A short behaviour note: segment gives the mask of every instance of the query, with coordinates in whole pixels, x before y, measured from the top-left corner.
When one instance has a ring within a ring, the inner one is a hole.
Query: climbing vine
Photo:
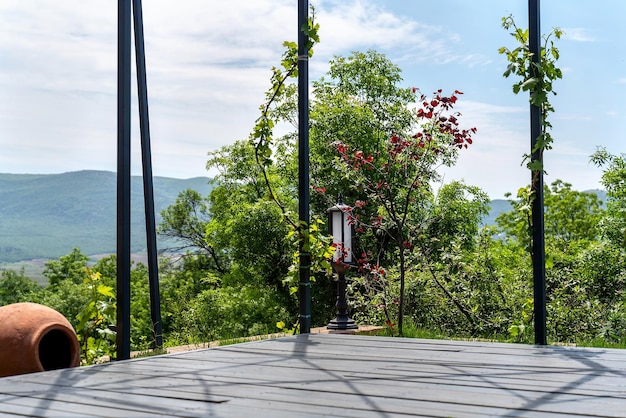
[[[296,215],[289,210],[287,204],[282,201],[275,189],[268,171],[273,164],[272,156],[274,144],[273,137],[273,131],[278,118],[273,115],[273,111],[290,94],[287,87],[290,79],[298,78],[298,43],[286,40],[283,45],[286,49],[282,56],[280,67],[272,67],[271,85],[266,94],[266,100],[259,108],[261,115],[256,121],[250,140],[254,148],[255,161],[267,190],[269,198],[278,206],[282,213],[284,219],[291,229],[288,237],[296,237],[299,243],[303,244],[302,251],[311,255],[311,268],[319,270],[330,270],[330,263],[327,261],[334,251],[329,247],[330,240],[319,227],[325,222],[314,214],[309,225],[298,220]],[[306,26],[302,28],[307,38],[306,49],[309,58],[313,56],[313,46],[319,42],[319,24],[315,23],[315,10],[311,6],[311,13]],[[298,274],[298,262],[299,253],[295,252],[294,257],[294,262],[287,281],[291,283],[297,282]],[[297,286],[291,286],[291,293],[297,292]]]
[[[504,29],[511,30],[510,34],[519,45],[512,50],[506,47],[501,47],[498,52],[506,56],[509,63],[503,75],[507,78],[512,75],[518,76],[520,80],[513,84],[513,91],[516,95],[521,91],[530,93],[530,103],[541,108],[542,121],[541,133],[537,139],[531,154],[524,154],[522,164],[526,163],[527,168],[534,172],[544,170],[541,159],[533,160],[531,156],[534,152],[542,155],[544,151],[552,148],[553,139],[549,131],[552,127],[548,117],[555,110],[549,99],[550,95],[557,95],[552,86],[554,81],[562,78],[562,71],[556,65],[560,53],[554,44],[554,39],[559,39],[563,34],[562,29],[556,28],[543,37],[543,45],[541,46],[539,62],[533,62],[533,56],[529,47],[529,30],[518,28],[512,15],[502,18],[502,25]]]

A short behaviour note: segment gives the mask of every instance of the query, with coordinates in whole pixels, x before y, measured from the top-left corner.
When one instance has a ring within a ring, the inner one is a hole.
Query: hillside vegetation
[[[4,263],[41,258],[46,259],[57,258],[77,247],[89,255],[115,252],[116,244],[116,174],[112,172],[86,170],[76,172],[42,175],[20,174],[0,174],[0,263]],[[154,194],[157,223],[160,222],[159,212],[174,203],[180,191],[190,188],[206,196],[212,190],[207,177],[184,179],[154,177]],[[133,176],[131,186],[131,218],[132,252],[141,252],[145,247],[145,219],[143,201],[143,184],[141,176]]]

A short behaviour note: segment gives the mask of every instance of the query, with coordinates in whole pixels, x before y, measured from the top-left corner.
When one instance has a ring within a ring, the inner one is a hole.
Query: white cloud
[[[564,34],[562,39],[569,40],[577,42],[594,42],[596,39],[592,36],[588,34],[588,30],[585,28],[576,27],[578,28],[564,28],[563,30]]]
[[[203,174],[207,151],[247,136],[258,113],[257,109],[269,84],[270,67],[277,64],[283,49],[282,41],[297,39],[297,6],[292,0],[218,1],[191,0],[174,4],[163,0],[152,0],[143,4],[143,11],[154,166],[158,174],[184,177]],[[0,74],[0,93],[5,100],[0,106],[0,146],[3,150],[0,162],[3,171],[24,167],[21,171],[42,172],[88,168],[115,168],[117,31],[117,3],[97,0],[59,0],[43,2],[34,0],[5,0],[0,5],[0,54],[3,58]],[[408,17],[390,13],[374,2],[362,0],[323,0],[316,4],[322,40],[311,63],[312,77],[322,75],[332,55],[365,48],[401,50],[402,60],[427,58],[432,62],[446,63],[455,61],[472,66],[484,58],[456,50],[457,34],[446,35],[440,26],[423,24]],[[140,171],[138,152],[134,152],[134,172]],[[139,141],[134,133],[133,145]]]
[[[463,180],[468,184],[477,186],[489,192],[492,198],[502,198],[506,192],[516,193],[517,189],[528,184],[529,173],[521,164],[523,155],[529,152],[529,131],[524,119],[520,119],[520,115],[524,115],[528,109],[514,106],[504,106],[465,100],[461,97],[455,110],[461,111],[462,115],[459,119],[463,128],[476,127],[478,131],[474,139],[474,143],[459,153],[459,158],[456,166],[445,170],[446,181],[457,180]]]
[[[322,43],[315,49],[321,62],[326,62],[338,51],[348,51],[374,49],[387,53],[396,64],[404,62],[439,64],[457,63],[470,66],[489,64],[491,60],[481,55],[465,51],[461,44],[462,37],[443,26],[424,23],[406,15],[394,14],[380,6],[378,2],[361,0],[338,1],[334,0],[321,1],[318,13],[318,20],[321,26],[320,34]]]
[[[0,11],[0,172],[55,172],[91,168],[115,170],[116,114],[117,2],[97,0],[1,0]],[[248,136],[269,83],[270,67],[279,63],[284,40],[297,40],[297,4],[292,0],[188,0],[176,3],[160,0],[143,1],[153,153],[155,174],[182,177],[205,175],[206,152]],[[499,37],[506,37],[495,19],[492,26],[484,21],[485,9],[511,8],[493,0],[481,8],[467,7],[440,13],[440,6],[417,8],[410,3],[391,0],[322,0],[315,2],[322,41],[310,63],[312,81],[325,73],[331,56],[357,50],[375,49],[386,54],[414,85],[459,88],[469,93],[458,102],[465,121],[478,128],[475,144],[461,155],[454,173],[496,194],[514,190],[528,181],[525,168],[519,166],[527,147],[527,102],[520,97],[520,107],[494,105],[509,104],[510,88],[501,79],[502,70],[493,71]],[[570,137],[584,133],[587,125],[593,126],[584,138],[607,138],[618,148],[620,131],[600,132],[600,125],[577,118],[578,124],[563,119],[576,112],[562,103],[553,121],[576,128]],[[592,42],[591,32],[570,23],[564,39]],[[136,112],[133,107],[133,170],[140,172]],[[601,87],[593,86],[594,76],[576,84],[576,90],[601,91]],[[573,67],[572,76],[596,70],[568,61],[564,72]],[[606,113],[585,106],[584,115]],[[598,38],[616,38],[594,28]],[[481,48],[494,43],[493,56]],[[608,79],[626,83],[619,73]],[[600,62],[591,57],[582,64]],[[522,9],[526,6],[520,0],[515,5]]]

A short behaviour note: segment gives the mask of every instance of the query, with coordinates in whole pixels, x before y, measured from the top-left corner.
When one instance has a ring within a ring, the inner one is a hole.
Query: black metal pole
[[[155,348],[162,348],[163,344],[160,302],[157,244],[152,167],[149,120],[147,86],[142,8],[141,0],[133,0],[135,47],[137,74],[137,79],[139,114],[143,171],[144,202],[146,229],[151,315]]]
[[[117,162],[117,334],[116,338],[117,348],[117,360],[130,359],[130,244],[131,240],[130,233],[130,182],[131,178],[130,165],[130,139],[131,135],[130,118],[131,50],[131,5],[130,0],[118,0],[118,39],[117,136],[118,149]]]
[[[533,274],[534,288],[534,312],[535,344],[547,345],[546,315],[545,252],[544,229],[544,214],[543,169],[533,170],[531,180],[531,188],[534,198],[532,204],[532,245]],[[540,0],[529,0],[529,49],[532,54],[532,63],[539,63],[541,47],[540,22]],[[542,149],[536,149],[538,139],[542,132],[542,108],[531,103],[530,108],[531,140],[531,146],[532,160],[543,163]]]
[[[298,99],[299,129],[298,161],[299,167],[299,219],[302,227],[307,229],[302,231],[299,247],[300,256],[299,263],[299,312],[300,333],[309,333],[311,325],[311,304],[310,271],[311,258],[310,253],[306,250],[308,237],[310,196],[309,185],[309,134],[308,81],[308,51],[306,46],[308,38],[303,29],[308,26],[308,0],[298,0]]]
[[[337,284],[337,298],[336,305],[337,311],[335,319],[331,320],[327,327],[330,330],[349,330],[358,329],[358,325],[348,316],[348,305],[346,296],[347,284],[345,277],[345,273],[340,266],[337,270],[338,275]]]

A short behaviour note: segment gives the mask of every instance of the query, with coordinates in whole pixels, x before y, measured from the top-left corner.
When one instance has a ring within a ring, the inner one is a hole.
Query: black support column
[[[138,97],[143,175],[144,197],[148,261],[151,317],[154,336],[154,348],[162,348],[163,344],[160,305],[160,296],[158,274],[158,259],[153,184],[150,136],[147,87],[142,8],[141,0],[133,0],[134,29],[137,76]]]
[[[298,0],[298,108],[299,120],[298,124],[299,130],[298,154],[299,174],[299,219],[302,230],[299,246],[300,257],[299,266],[299,301],[300,309],[299,320],[301,333],[309,333],[311,325],[311,305],[310,272],[311,256],[307,249],[308,245],[305,241],[309,239],[308,231],[310,219],[309,210],[310,201],[309,178],[309,121],[308,80],[308,52],[307,45],[308,37],[304,31],[308,26],[308,0]]]
[[[118,146],[117,165],[117,338],[117,360],[130,359],[130,212],[131,203],[130,190],[131,175],[130,168],[130,146],[131,130],[130,105],[131,65],[131,5],[130,0],[118,0],[118,55],[117,114],[117,142]]]
[[[542,121],[542,108],[531,103],[530,108],[531,140],[531,149],[532,161],[539,161],[543,167],[539,170],[533,170],[531,180],[531,188],[534,198],[532,202],[532,250],[534,293],[534,316],[535,344],[547,345],[546,315],[545,250],[544,225],[544,208],[543,149],[537,149],[537,142],[543,130]],[[539,63],[541,58],[540,5],[540,0],[529,0],[529,49],[532,54],[532,63]]]

